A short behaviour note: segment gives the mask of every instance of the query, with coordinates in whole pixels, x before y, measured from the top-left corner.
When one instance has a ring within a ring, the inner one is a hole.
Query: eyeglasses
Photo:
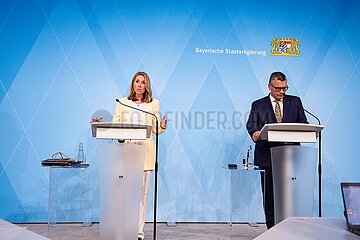
[[[276,90],[274,91],[279,91],[280,93],[281,90],[286,91],[290,88],[288,86],[284,87],[275,87],[274,84],[273,86],[271,82],[270,85]]]

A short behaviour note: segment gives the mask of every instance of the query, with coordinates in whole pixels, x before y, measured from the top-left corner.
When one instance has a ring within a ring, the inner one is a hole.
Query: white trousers
[[[145,234],[143,229],[144,229],[146,214],[147,209],[148,193],[150,183],[151,179],[152,170],[147,170],[149,171],[144,171],[143,176],[143,182],[141,192],[140,208],[139,221],[138,236],[139,238],[144,239]]]

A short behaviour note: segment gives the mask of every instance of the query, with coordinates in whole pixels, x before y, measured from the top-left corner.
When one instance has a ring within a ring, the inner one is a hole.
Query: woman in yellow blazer
[[[154,116],[129,108],[118,103],[116,105],[115,113],[112,120],[114,122],[123,122],[145,124],[152,124],[152,133],[151,137],[145,140],[137,141],[130,141],[131,143],[144,145],[146,149],[144,164],[144,168],[143,183],[141,193],[140,211],[139,222],[138,239],[144,239],[144,234],[143,230],[145,223],[148,191],[152,172],[155,166],[155,144],[154,137],[156,133],[156,121]],[[130,92],[128,98],[121,98],[120,102],[154,114],[160,119],[160,101],[152,97],[152,94],[149,76],[144,72],[138,72],[133,76],[130,88]],[[167,122],[164,116],[160,122],[158,133],[160,134],[165,131]]]

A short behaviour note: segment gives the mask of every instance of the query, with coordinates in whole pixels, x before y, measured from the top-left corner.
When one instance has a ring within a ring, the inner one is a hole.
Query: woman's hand
[[[166,129],[167,123],[166,116],[164,115],[160,123],[160,127],[163,129]]]
[[[102,122],[103,118],[104,117],[99,117],[101,118],[93,118],[91,122],[90,123],[98,122]]]

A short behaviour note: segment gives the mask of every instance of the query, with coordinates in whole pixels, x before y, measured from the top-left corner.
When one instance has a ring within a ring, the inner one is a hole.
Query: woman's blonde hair
[[[135,73],[132,79],[130,87],[130,91],[129,94],[128,99],[133,101],[138,100],[136,97],[136,93],[133,87],[133,84],[137,76],[141,75],[142,76],[145,78],[145,91],[143,95],[142,102],[147,103],[153,102],[152,101],[152,92],[150,83],[150,79],[147,73],[143,72],[139,72]]]

